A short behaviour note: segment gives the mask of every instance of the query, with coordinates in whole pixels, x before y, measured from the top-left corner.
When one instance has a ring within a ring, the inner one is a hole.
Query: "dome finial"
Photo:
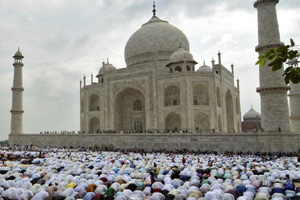
[[[203,60],[203,65],[205,65],[205,60]]]
[[[154,0],[153,2],[153,8],[152,13],[153,11],[153,17],[156,16],[155,2]]]

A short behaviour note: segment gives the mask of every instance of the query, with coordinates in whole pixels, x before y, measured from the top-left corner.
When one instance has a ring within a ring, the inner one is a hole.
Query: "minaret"
[[[12,91],[12,102],[11,119],[11,134],[23,134],[23,115],[24,111],[23,110],[23,90],[24,92],[22,77],[22,69],[23,65],[22,60],[24,57],[20,51],[18,50],[13,57],[15,59],[13,64],[14,68],[14,77]]]
[[[283,69],[273,72],[271,67],[267,66],[270,63],[266,61],[265,66],[259,68],[260,83],[260,87],[256,89],[259,94],[260,92],[261,102],[261,118],[262,128],[266,131],[290,131],[289,111],[287,97],[287,91],[290,89],[286,85],[282,77],[283,73]],[[255,49],[260,55],[264,53],[272,48],[276,48],[284,44],[280,41],[280,37],[278,24],[276,10],[276,5],[280,0],[257,0],[254,5],[258,12],[258,37],[259,45]]]
[[[290,118],[291,122],[291,128],[292,132],[299,134],[300,134],[300,83],[296,84],[290,83],[291,89],[289,94],[290,100],[290,110],[291,114]],[[286,63],[290,65],[289,66],[295,67],[299,67],[298,66],[299,61],[296,59],[293,60]]]

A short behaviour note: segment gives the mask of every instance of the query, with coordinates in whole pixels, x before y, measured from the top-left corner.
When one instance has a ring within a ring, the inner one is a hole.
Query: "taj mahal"
[[[221,56],[220,52],[218,63],[212,62],[212,67],[204,64],[196,72],[195,67],[197,63],[189,51],[189,41],[181,30],[156,16],[154,7],[152,18],[130,37],[125,47],[125,60],[128,68],[118,70],[108,61],[101,67],[97,76],[98,81],[86,86],[85,76],[81,91],[81,131],[114,130],[118,132],[122,130],[133,130],[142,132],[149,129],[168,129],[172,130],[187,129],[193,129],[203,132],[210,132],[214,130],[218,132],[232,132],[241,130],[241,123],[239,93],[238,88],[234,86],[233,72],[226,69],[221,63]]]
[[[217,59],[197,67],[198,63],[193,57],[188,39],[182,31],[156,15],[156,9],[154,3],[152,17],[130,36],[126,44],[124,53],[125,57],[126,68],[117,69],[109,60],[103,62],[95,78],[91,75],[91,84],[87,83],[85,75],[80,83],[80,134],[64,135],[23,134],[23,104],[22,100],[23,90],[22,78],[23,54],[18,50],[14,57],[14,73],[11,131],[9,138],[10,145],[30,145],[59,147],[64,146],[90,146],[97,145],[111,149],[131,147],[140,148],[175,150],[184,148],[192,150],[239,151],[297,151],[300,147],[298,136],[300,132],[300,85],[286,85],[282,79],[283,70],[272,72],[270,67],[262,67],[259,72],[260,84],[257,90],[261,98],[261,130],[257,132],[242,132],[242,123],[239,81],[234,79],[234,65],[225,67],[222,63],[221,51],[217,55]],[[259,55],[270,49],[281,45],[276,9],[276,5],[280,0],[258,0],[253,4],[258,13],[258,45],[254,48]],[[253,109],[244,115],[248,117],[246,121],[258,115]],[[290,100],[288,105],[288,95]]]

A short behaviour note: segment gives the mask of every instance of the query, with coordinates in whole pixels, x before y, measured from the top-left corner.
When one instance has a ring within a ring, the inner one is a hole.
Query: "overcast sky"
[[[11,107],[13,74],[12,57],[19,47],[24,56],[23,83],[25,90],[23,94],[24,102],[24,133],[38,133],[42,131],[79,130],[79,81],[85,73],[90,84],[90,73],[96,75],[103,60],[109,59],[112,64],[118,68],[126,67],[124,59],[124,48],[127,41],[132,34],[152,17],[152,0],[146,0],[39,0],[0,0],[0,128],[0,140],[7,139],[10,131]],[[260,99],[255,88],[259,86],[258,75],[258,67],[254,65],[258,54],[253,50],[257,44],[257,13],[253,6],[254,0],[156,0],[157,16],[182,30],[190,41],[190,50],[199,66],[205,61],[209,65],[213,56],[217,60],[218,49],[222,54],[222,64],[229,69],[231,64],[235,64],[235,79],[240,79],[241,102],[242,115],[252,106],[260,112]],[[281,0],[277,7],[277,11],[282,41],[287,44],[292,37],[299,45],[300,41],[300,7],[299,0]]]

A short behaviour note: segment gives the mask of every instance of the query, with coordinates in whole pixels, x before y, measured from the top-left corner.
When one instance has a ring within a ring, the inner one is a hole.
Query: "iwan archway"
[[[124,131],[131,131],[142,132],[146,129],[145,124],[145,100],[144,96],[139,90],[129,87],[118,93],[115,99],[114,104],[114,128],[119,132],[123,130]]]

